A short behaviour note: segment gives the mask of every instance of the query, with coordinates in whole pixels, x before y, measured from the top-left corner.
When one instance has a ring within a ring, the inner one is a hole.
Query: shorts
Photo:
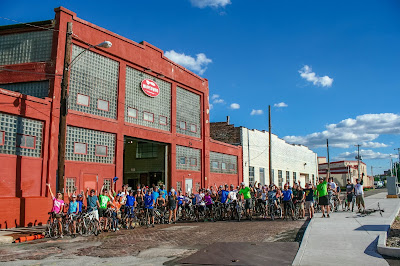
[[[309,209],[314,207],[314,202],[312,201],[306,201],[305,204],[306,209]]]
[[[352,202],[353,198],[353,194],[351,193],[349,194],[347,194],[347,199],[348,203]]]
[[[363,195],[356,195],[356,204],[359,205],[359,204],[364,205],[364,200]]]
[[[99,220],[99,214],[97,209],[93,210],[88,212],[93,214],[95,219],[98,220]]]
[[[134,208],[133,206],[125,206],[125,213],[127,214],[128,218],[134,218],[134,213],[135,215]]]
[[[321,206],[328,206],[329,204],[328,195],[323,196],[319,197],[319,202],[317,203]]]
[[[168,206],[168,209],[172,211],[176,210],[177,208],[177,206],[175,205],[173,206]]]
[[[100,208],[98,211],[99,215],[99,217],[106,217],[106,210],[108,209],[104,209]]]
[[[152,209],[146,209],[148,210],[151,217],[154,217],[154,208],[150,208]]]
[[[62,218],[62,214],[58,213],[53,213],[53,218]]]
[[[252,207],[252,199],[245,199],[245,209],[251,209]]]
[[[285,211],[286,208],[290,208],[294,209],[293,202],[291,201],[283,201],[284,209]]]
[[[299,203],[300,209],[302,209],[303,211],[304,207],[304,202],[300,202],[302,203]]]
[[[77,214],[71,213],[72,214],[68,214],[71,216],[72,220],[77,220],[78,216]]]
[[[212,204],[208,205],[205,206],[206,210],[212,210]]]

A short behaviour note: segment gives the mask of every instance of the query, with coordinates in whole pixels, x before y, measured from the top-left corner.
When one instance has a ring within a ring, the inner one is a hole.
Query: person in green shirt
[[[251,221],[252,219],[252,206],[251,189],[248,187],[246,187],[244,182],[242,182],[241,185],[240,190],[238,194],[243,196],[242,197],[244,198],[245,202],[246,215],[248,216]]]
[[[325,178],[325,179],[321,177],[319,179],[319,183],[317,186],[318,199],[318,203],[321,207],[322,213],[322,218],[326,217],[325,216],[325,207],[326,209],[328,218],[330,217],[329,212],[330,212],[329,207],[328,190],[327,192],[328,182],[328,173]]]
[[[109,196],[111,196],[111,192],[109,192],[105,187],[104,189],[104,184],[101,190],[102,192],[103,193],[99,195],[99,212],[100,222],[101,224],[101,220],[105,220],[103,229],[107,228],[107,223],[108,219],[106,219],[106,212],[108,205],[113,205],[111,201]]]

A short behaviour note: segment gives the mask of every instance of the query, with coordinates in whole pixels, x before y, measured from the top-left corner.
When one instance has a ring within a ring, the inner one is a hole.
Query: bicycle
[[[45,237],[51,238],[56,239],[54,238],[58,238],[61,236],[60,233],[60,228],[62,231],[62,224],[53,216],[55,216],[53,212],[48,212],[49,216],[49,218],[47,222],[45,233]]]
[[[291,201],[288,201],[284,202],[284,209],[285,211],[284,216],[284,220],[288,220],[288,218],[292,218],[290,219],[295,220],[294,211],[295,211],[293,207],[293,202]]]
[[[280,205],[278,203],[277,206],[278,206],[277,208],[273,200],[269,200],[268,203],[268,213],[271,218],[271,220],[274,220],[276,216],[280,218],[281,218],[282,214],[282,210]]]

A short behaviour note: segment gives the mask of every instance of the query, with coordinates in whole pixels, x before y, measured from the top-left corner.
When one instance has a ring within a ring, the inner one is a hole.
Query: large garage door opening
[[[138,184],[148,186],[164,184],[167,185],[168,175],[168,145],[163,143],[154,142],[125,136],[124,141],[124,183],[135,189]]]

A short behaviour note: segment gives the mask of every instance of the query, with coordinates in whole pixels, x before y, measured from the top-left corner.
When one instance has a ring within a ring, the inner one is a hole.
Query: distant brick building
[[[234,145],[241,145],[243,153],[243,180],[247,183],[251,183],[258,182],[264,184],[269,184],[269,133],[265,131],[254,130],[243,127],[236,127],[229,123],[229,116],[225,122],[214,122],[210,124],[210,136],[214,139]],[[272,182],[281,186],[285,183],[293,184],[293,181],[300,181],[303,186],[307,182],[316,182],[318,168],[317,155],[307,147],[300,145],[295,145],[287,143],[272,133]],[[217,164],[211,160],[211,167],[217,167]]]

